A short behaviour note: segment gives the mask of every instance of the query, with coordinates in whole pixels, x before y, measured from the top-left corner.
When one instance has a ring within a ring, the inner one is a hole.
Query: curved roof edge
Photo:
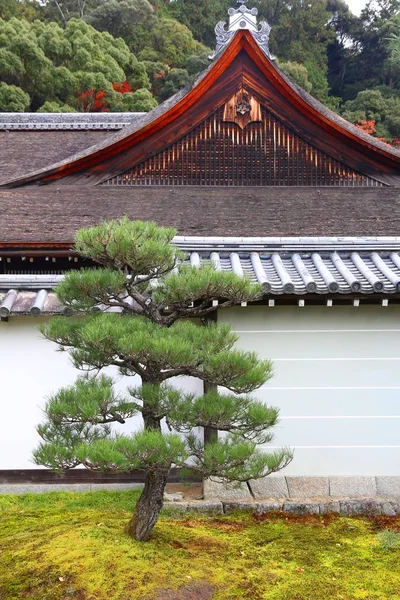
[[[142,140],[151,134],[156,127],[167,120],[171,121],[178,117],[195,103],[199,95],[207,90],[210,84],[217,80],[233,61],[243,48],[267,76],[272,76],[273,82],[280,91],[287,94],[292,101],[296,101],[296,108],[326,128],[330,129],[340,136],[359,143],[365,152],[374,152],[379,156],[381,161],[388,160],[400,168],[400,151],[364,132],[325,106],[295,83],[279,69],[272,62],[260,48],[248,30],[238,30],[229,43],[215,58],[208,68],[193,82],[149,112],[140,115],[131,123],[118,132],[109,136],[104,140],[59,162],[52,164],[47,167],[6,182],[1,187],[17,187],[57,174],[59,179],[71,173],[84,170],[90,157],[90,163],[103,160],[105,151],[114,156],[124,149],[130,142],[135,143],[135,137],[140,132]]]

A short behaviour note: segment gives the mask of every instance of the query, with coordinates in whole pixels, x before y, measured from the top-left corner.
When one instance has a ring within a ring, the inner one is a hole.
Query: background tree
[[[8,21],[0,21],[0,77],[6,84],[20,87],[30,98],[29,108],[35,111],[46,102],[62,106],[66,105],[79,110],[86,110],[81,99],[87,95],[103,94],[107,110],[141,110],[135,107],[135,99],[118,92],[113,84],[121,84],[128,80],[131,86],[131,93],[142,90],[138,104],[143,104],[144,95],[148,98],[147,111],[158,103],[145,92],[151,85],[144,65],[138,61],[121,38],[114,39],[108,32],[99,32],[82,20],[71,19],[64,30],[54,22],[48,24],[38,21],[32,23],[14,18]]]
[[[360,123],[363,121],[374,121],[375,128],[374,133],[378,137],[388,140],[400,137],[400,90],[395,94],[388,92],[384,89],[366,90],[358,93],[357,97],[353,100],[346,101],[342,109],[342,113],[344,118],[354,123]]]
[[[308,72],[304,65],[294,62],[289,61],[285,62],[277,61],[277,66],[295,82],[303,88],[306,92],[311,92],[312,88],[312,84],[309,80],[308,76]]]
[[[81,255],[98,263],[100,267],[68,273],[56,292],[62,302],[87,315],[86,319],[53,319],[41,329],[44,335],[70,353],[74,366],[90,374],[52,396],[46,406],[47,422],[37,428],[44,441],[35,452],[35,462],[54,468],[72,467],[81,464],[90,469],[125,472],[141,469],[145,471],[145,486],[127,531],[139,540],[147,540],[159,514],[169,471],[172,465],[190,469],[205,477],[220,477],[227,481],[243,481],[268,475],[286,466],[291,459],[291,453],[284,449],[270,454],[261,452],[256,446],[272,439],[270,429],[277,423],[278,411],[248,396],[272,376],[270,361],[260,361],[255,354],[233,348],[237,338],[228,325],[211,323],[202,326],[192,320],[203,318],[213,310],[212,299],[220,299],[220,309],[256,299],[262,295],[262,287],[232,273],[216,271],[212,265],[196,268],[182,263],[183,254],[171,243],[176,231],[149,223],[133,222],[126,218],[79,231],[76,237],[76,247]],[[196,377],[214,386],[222,386],[227,391],[219,392],[216,388],[199,397],[183,391],[166,382],[180,376]],[[111,378],[98,373],[111,364],[126,376],[140,375],[141,385],[129,388],[127,394],[116,394]],[[142,415],[144,429],[131,435],[111,434],[109,423],[122,423],[137,413]],[[227,434],[205,446],[196,433],[197,427],[208,427]],[[121,309],[123,314],[92,312],[99,305],[104,308]]]
[[[0,82],[0,110],[6,112],[24,112],[29,105],[30,100],[29,95],[25,93],[22,89],[18,87],[13,85],[9,85],[3,82]]]
[[[136,53],[143,49],[149,43],[150,33],[152,29],[157,21],[153,8],[147,0],[109,0],[99,4],[95,9],[89,12],[85,19],[90,24],[96,29],[100,31],[108,31],[113,37],[122,37],[132,51]]]

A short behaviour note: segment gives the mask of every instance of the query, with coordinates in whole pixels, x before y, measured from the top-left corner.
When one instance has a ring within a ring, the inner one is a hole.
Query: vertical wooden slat
[[[121,186],[147,185],[272,186],[383,186],[380,182],[357,172],[322,152],[299,136],[263,107],[256,115],[261,117],[262,121],[252,121],[243,129],[237,123],[224,121],[224,107],[220,107],[202,123],[193,128],[189,133],[162,151],[125,172],[108,179],[103,185]]]

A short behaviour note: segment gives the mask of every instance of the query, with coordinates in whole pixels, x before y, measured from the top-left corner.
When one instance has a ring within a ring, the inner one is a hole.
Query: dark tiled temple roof
[[[347,295],[392,295],[400,293],[400,255],[398,251],[337,251],[333,249],[322,252],[300,250],[296,252],[284,250],[277,252],[251,250],[251,244],[258,246],[256,242],[250,242],[248,251],[189,251],[190,263],[197,267],[202,264],[212,262],[218,270],[231,271],[242,277],[246,276],[263,285],[267,297],[296,294],[301,296],[342,294]],[[60,303],[53,289],[63,278],[63,276],[33,275],[0,275],[0,317],[6,318],[11,315],[72,314],[71,310]]]
[[[312,236],[321,238],[327,236],[400,236],[400,206],[399,189],[387,187],[369,188],[217,187],[170,187],[164,186],[142,187],[115,187],[39,186],[0,191],[0,244],[14,245],[49,243],[72,243],[76,229],[126,215],[133,219],[152,220],[159,224],[176,227],[179,235],[255,237],[264,236]]]
[[[103,131],[79,131],[41,130],[33,129],[24,131],[0,130],[0,185],[11,178],[17,177],[24,174],[28,170],[34,170],[44,168],[55,160],[63,160],[73,153],[81,151],[89,146],[98,143],[112,133],[107,133]]]
[[[0,185],[9,179],[20,176],[26,172],[44,168],[55,161],[61,161],[76,153],[101,142],[126,126],[144,113],[0,113]]]

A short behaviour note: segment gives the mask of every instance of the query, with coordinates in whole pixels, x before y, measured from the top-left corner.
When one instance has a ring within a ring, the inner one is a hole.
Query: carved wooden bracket
[[[251,122],[262,121],[261,104],[243,88],[242,88],[231,97],[224,105],[223,117],[222,121],[235,122],[243,129]]]

